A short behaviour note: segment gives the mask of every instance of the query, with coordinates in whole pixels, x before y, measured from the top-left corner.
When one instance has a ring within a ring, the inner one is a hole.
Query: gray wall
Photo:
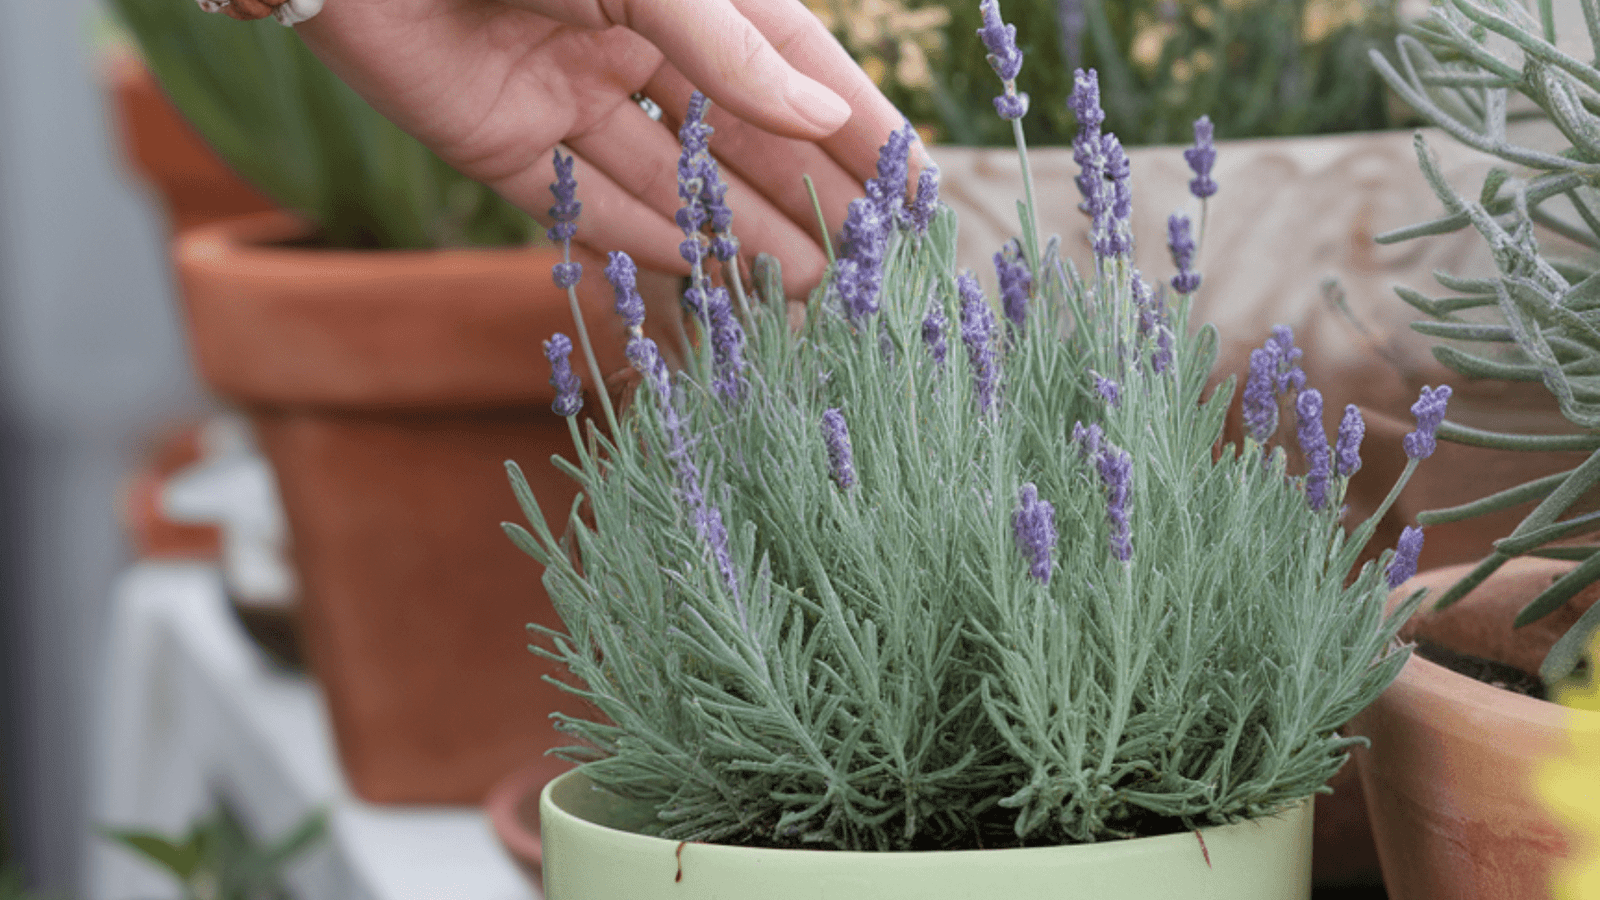
[[[88,718],[92,706],[108,591],[127,558],[111,502],[119,479],[153,428],[203,408],[186,359],[166,273],[163,226],[154,207],[125,180],[111,146],[88,38],[98,8],[93,0],[0,0],[0,157],[0,540],[0,686],[3,690],[4,787],[15,846],[34,884],[76,892],[81,889],[81,849],[88,838],[86,816]]]

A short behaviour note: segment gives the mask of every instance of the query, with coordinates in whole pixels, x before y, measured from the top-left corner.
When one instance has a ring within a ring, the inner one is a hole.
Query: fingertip
[[[788,103],[796,114],[818,131],[817,137],[823,137],[835,133],[847,123],[852,115],[851,107],[840,95],[813,79],[795,71],[790,78],[787,91]]]

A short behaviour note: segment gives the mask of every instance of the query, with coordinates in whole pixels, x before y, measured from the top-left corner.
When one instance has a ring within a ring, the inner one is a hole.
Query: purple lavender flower
[[[1039,499],[1037,486],[1030,482],[1023,485],[1019,492],[1019,504],[1013,515],[1013,531],[1019,550],[1028,559],[1030,575],[1042,584],[1048,584],[1051,576],[1053,551],[1058,539],[1054,523],[1054,509],[1051,503]]]
[[[917,235],[925,235],[937,210],[939,203],[938,189],[939,185],[939,171],[937,167],[931,166],[922,170],[919,175],[916,195],[907,213],[910,225]]]
[[[1309,389],[1299,393],[1296,404],[1298,419],[1297,437],[1300,447],[1308,462],[1308,470],[1305,482],[1307,502],[1311,509],[1320,510],[1328,504],[1328,488],[1331,472],[1331,455],[1322,421],[1323,401],[1320,391]]]
[[[1279,394],[1287,394],[1291,388],[1297,392],[1305,387],[1305,374],[1298,364],[1304,352],[1294,345],[1293,332],[1289,326],[1280,324],[1272,329],[1271,336],[1266,343],[1267,348],[1276,355],[1276,388]]]
[[[1151,355],[1151,367],[1153,372],[1160,374],[1170,370],[1174,362],[1173,341],[1173,334],[1170,328],[1164,323],[1157,326],[1156,348]]]
[[[830,408],[822,414],[822,428],[824,439],[830,462],[830,473],[841,490],[849,490],[856,482],[853,464],[853,453],[847,426],[841,411],[836,408]]]
[[[1104,121],[1105,115],[1100,103],[1097,70],[1091,68],[1086,70],[1076,69],[1074,75],[1074,86],[1069,98],[1069,105],[1075,116],[1079,126],[1078,138],[1074,142],[1076,147],[1079,139],[1093,142],[1097,147],[1100,136],[1100,129]],[[1081,166],[1083,160],[1077,160]]]
[[[1357,406],[1352,404],[1347,406],[1338,428],[1335,447],[1336,469],[1339,475],[1348,478],[1361,468],[1361,461],[1359,453],[1365,430],[1364,421]]]
[[[1075,114],[1079,127],[1073,141],[1074,159],[1081,170],[1075,181],[1084,200],[1080,207],[1096,224],[1101,221],[1112,201],[1103,173],[1104,167],[1102,136],[1100,128],[1104,120],[1104,113],[1100,106],[1097,73],[1092,69],[1075,71],[1074,87],[1069,99],[1069,105]]]
[[[1278,410],[1276,384],[1277,356],[1269,348],[1258,348],[1251,351],[1250,364],[1242,399],[1243,420],[1246,433],[1258,443],[1265,444],[1276,430],[1278,419]]]
[[[835,287],[839,293],[842,307],[848,319],[856,323],[878,311],[878,294],[881,287],[883,263],[893,220],[871,197],[851,200],[843,230],[844,257],[836,269]]]
[[[547,232],[548,238],[554,243],[565,243],[570,241],[575,234],[576,227],[575,223],[580,213],[582,204],[576,200],[576,183],[573,173],[575,158],[569,154],[564,157],[558,148],[553,153],[553,163],[557,179],[549,188],[556,199],[556,203],[548,212],[555,223]]]
[[[564,334],[557,332],[544,342],[545,355],[552,368],[551,386],[556,390],[556,397],[551,409],[558,415],[568,417],[575,415],[582,408],[581,383],[572,370],[569,358],[573,348],[571,340]]]
[[[1386,578],[1388,586],[1391,590],[1396,589],[1415,575],[1418,567],[1418,559],[1424,543],[1424,536],[1421,527],[1407,526],[1403,530],[1398,540],[1394,554],[1386,568]]]
[[[1091,203],[1099,213],[1093,224],[1095,254],[1102,259],[1132,253],[1131,212],[1130,164],[1118,138],[1110,133],[1102,135],[1101,143],[1102,173],[1106,183],[1098,188],[1099,203]]]
[[[993,101],[997,116],[1006,121],[1013,121],[1023,118],[1029,109],[1029,94],[1008,92],[995,97]]]
[[[1184,158],[1196,176],[1189,185],[1192,194],[1203,201],[1217,192],[1218,186],[1210,175],[1215,161],[1216,153],[1213,141],[1213,125],[1208,116],[1202,116],[1193,123],[1194,145],[1184,151]]]
[[[609,262],[603,271],[613,288],[616,299],[615,310],[629,329],[641,328],[646,313],[643,301],[637,290],[636,274],[637,270],[634,262],[628,254],[620,251],[614,251],[609,254]]]
[[[1022,255],[1021,247],[1016,239],[1011,239],[993,257],[997,273],[1004,312],[1015,333],[1022,331],[1026,322],[1029,298],[1033,283],[1033,278]]]
[[[709,152],[709,140],[713,129],[702,121],[710,103],[702,92],[696,91],[692,94],[678,134],[681,151],[679,160],[678,177],[679,196],[686,207],[696,206],[703,186],[696,182],[700,178],[699,158]],[[697,231],[703,220],[693,230]],[[685,228],[686,233],[691,229]]]
[[[552,268],[552,277],[556,286],[561,289],[569,289],[575,287],[581,279],[582,269],[581,263],[569,261],[554,264]]]
[[[1057,20],[1063,59],[1068,70],[1077,70],[1081,64],[1083,36],[1086,22],[1083,0],[1058,0],[1057,9]]]
[[[724,401],[735,401],[742,395],[744,383],[743,374],[745,364],[742,354],[745,338],[743,329],[733,311],[731,298],[725,287],[712,287],[706,293],[706,311],[709,322],[715,374],[713,385],[714,390]]]
[[[669,373],[654,341],[637,333],[626,345],[626,353],[630,361],[644,377],[647,384],[655,390],[668,443],[666,458],[672,462],[678,482],[676,494],[689,514],[697,536],[703,543],[725,586],[739,604],[740,590],[728,543],[728,533],[720,510],[708,502],[701,485],[701,474],[691,455],[691,444],[673,400]]]
[[[646,383],[655,389],[659,400],[664,409],[672,410],[670,374],[655,342],[641,334],[637,334],[630,338],[625,346],[625,353],[631,364],[644,378]]]
[[[942,302],[934,295],[930,300],[928,311],[922,322],[922,337],[936,365],[941,368],[945,365],[948,351],[946,332],[949,325]]]
[[[1001,19],[998,0],[982,0],[979,7],[985,25],[977,33],[988,51],[988,61],[998,77],[1005,82],[1013,82],[1019,73],[1023,55],[1016,45],[1016,29],[1014,25],[1006,24]]]
[[[1072,432],[1072,443],[1077,449],[1081,459],[1094,459],[1099,455],[1104,434],[1102,426],[1095,422],[1086,426],[1079,420],[1074,424]]]
[[[1118,382],[1091,371],[1090,375],[1094,378],[1096,392],[1109,407],[1120,407],[1120,387]]]
[[[1402,444],[1407,456],[1412,459],[1425,459],[1436,450],[1436,432],[1443,420],[1452,390],[1447,384],[1435,388],[1423,387],[1417,402],[1410,408],[1417,421],[1417,428],[1403,437]]]
[[[958,276],[957,283],[962,302],[959,315],[962,339],[967,349],[974,382],[974,390],[981,412],[988,413],[994,408],[999,379],[994,344],[995,322],[993,312],[983,295],[976,278],[970,271],[962,271]]]
[[[902,128],[891,133],[880,150],[876,166],[877,176],[866,183],[867,196],[877,203],[884,215],[891,220],[902,216],[908,177],[908,160],[910,147],[916,136],[913,128],[908,121]]]
[[[1113,557],[1126,564],[1132,556],[1131,531],[1127,506],[1131,489],[1132,455],[1106,441],[1095,461],[1097,469],[1107,494],[1107,519],[1110,527],[1109,544]]]
[[[1192,228],[1190,218],[1182,213],[1174,213],[1168,219],[1169,247],[1174,263],[1178,271],[1171,281],[1172,288],[1179,294],[1191,294],[1198,288],[1201,282],[1201,276],[1193,270],[1193,262],[1196,251],[1196,245],[1192,235]]]

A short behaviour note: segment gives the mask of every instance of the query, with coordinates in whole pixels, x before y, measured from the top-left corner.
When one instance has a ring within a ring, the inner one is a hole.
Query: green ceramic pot
[[[638,834],[637,827],[648,820],[649,811],[596,788],[583,773],[574,770],[545,785],[540,800],[545,900],[802,900],[967,900],[992,897],[1013,900],[1076,897],[1116,900],[1181,896],[1188,900],[1309,900],[1313,803],[1309,801],[1278,816],[1193,832],[1124,841],[1044,848],[905,853],[780,850],[679,842]]]

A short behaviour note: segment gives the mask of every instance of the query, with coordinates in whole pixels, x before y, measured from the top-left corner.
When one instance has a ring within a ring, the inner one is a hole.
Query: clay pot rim
[[[1512,721],[1522,728],[1564,734],[1575,728],[1600,729],[1600,712],[1578,709],[1499,688],[1457,672],[1421,657],[1414,651],[1390,689],[1414,692],[1454,706],[1465,706],[1491,711],[1496,718]]]
[[[315,255],[318,267],[367,266],[375,256],[381,255],[388,267],[410,261],[435,267],[437,260],[454,257],[471,258],[476,266],[499,258],[519,267],[529,266],[529,257],[561,257],[560,248],[547,245],[517,245],[407,249],[370,249],[336,248],[289,244],[312,237],[315,226],[302,216],[283,210],[270,210],[228,218],[189,229],[175,237],[173,254],[176,258],[213,265],[238,265],[241,257],[256,265],[278,263],[287,266],[304,264],[304,256]]]
[[[558,758],[545,756],[512,771],[496,782],[485,797],[483,807],[499,840],[521,865],[537,868],[542,862],[542,847],[538,802],[546,784],[571,769],[571,764]],[[520,812],[525,808],[531,811],[531,821]]]

